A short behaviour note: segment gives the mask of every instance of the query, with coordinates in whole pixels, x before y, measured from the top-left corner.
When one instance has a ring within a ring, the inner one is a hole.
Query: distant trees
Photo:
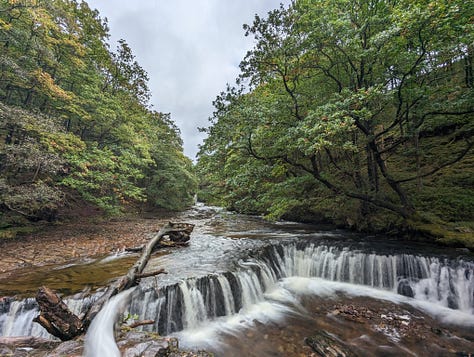
[[[146,201],[164,208],[181,209],[191,203],[196,183],[190,160],[183,155],[179,131],[167,115],[152,110],[149,105],[148,75],[137,62],[128,44],[121,39],[115,52],[109,49],[107,23],[101,19],[98,12],[90,9],[86,2],[73,0],[33,1],[20,1],[0,0],[0,203],[3,214],[15,212],[32,219],[53,219],[58,209],[68,202],[68,196],[77,195],[109,212],[116,212],[126,204]],[[155,177],[161,177],[151,189],[150,182]]]
[[[257,43],[241,63],[240,89],[229,88],[218,97],[211,127],[206,130],[209,136],[201,148],[198,167],[205,180],[203,194],[239,210],[250,212],[264,212],[273,217],[295,212],[311,212],[315,216],[350,222],[357,221],[359,226],[376,224],[373,218],[382,211],[393,219],[419,219],[419,212],[427,207],[419,200],[430,188],[431,179],[451,165],[472,160],[474,104],[472,81],[472,48],[474,41],[474,4],[460,1],[312,0],[297,0],[287,9],[282,7],[269,13],[267,18],[256,17],[252,26],[245,26],[246,34],[254,36]],[[462,203],[474,209],[474,201],[464,198]],[[466,186],[466,194],[473,193],[472,182]]]

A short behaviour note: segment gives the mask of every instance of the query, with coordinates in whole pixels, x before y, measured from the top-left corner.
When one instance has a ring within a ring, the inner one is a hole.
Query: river
[[[139,316],[140,320],[151,319],[156,322],[140,329],[179,338],[181,346],[191,349],[205,349],[219,356],[293,356],[310,355],[311,351],[303,340],[319,331],[324,331],[348,346],[355,353],[362,356],[411,355],[467,355],[474,351],[474,257],[463,250],[443,249],[428,245],[390,240],[386,237],[371,237],[330,228],[290,222],[269,223],[258,217],[237,215],[219,209],[200,205],[177,216],[176,220],[196,224],[189,247],[165,250],[150,260],[147,270],[165,269],[169,274],[144,279],[129,298],[125,313]],[[0,288],[1,296],[13,292],[24,296],[34,292],[38,285],[49,283],[71,297],[67,304],[77,313],[85,310],[95,295],[85,298],[81,290],[86,285],[93,289],[105,284],[107,280],[126,272],[135,256],[128,254],[118,254],[86,263],[55,267],[25,275],[19,275]],[[40,326],[31,322],[37,311],[33,299],[13,298],[0,301],[0,336],[28,335],[47,336]]]

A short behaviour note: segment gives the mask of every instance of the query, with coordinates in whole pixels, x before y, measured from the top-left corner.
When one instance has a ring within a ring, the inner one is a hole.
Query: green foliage
[[[0,177],[0,202],[2,202],[2,208],[21,214],[33,220],[40,219],[54,219],[56,212],[64,203],[64,193],[55,186],[54,182],[64,171],[66,167],[66,160],[57,152],[51,150],[47,144],[52,137],[66,139],[68,135],[62,131],[59,125],[51,118],[0,104],[0,130],[5,136],[0,157],[0,164],[2,169]]]
[[[64,0],[44,1],[14,1],[0,0],[0,183],[1,211],[8,214],[14,212],[30,219],[53,219],[71,196],[79,196],[110,213],[117,213],[128,205],[149,204],[166,208],[181,209],[192,203],[196,183],[191,162],[184,156],[179,132],[169,116],[152,111],[149,106],[148,75],[136,61],[131,49],[123,39],[119,41],[116,51],[109,51],[107,23],[84,2]]]
[[[281,7],[269,13],[266,19],[256,16],[253,25],[245,25],[246,35],[255,36],[256,45],[241,62],[240,88],[229,88],[217,97],[211,127],[205,130],[209,136],[200,150],[197,168],[202,181],[204,196],[243,212],[258,212],[276,218],[295,212],[310,212],[318,219],[329,219],[362,229],[385,229],[418,216],[417,211],[431,210],[443,220],[473,219],[461,211],[471,212],[472,184],[444,178],[428,186],[431,177],[451,178],[449,168],[467,168],[467,175],[472,177],[472,166],[462,166],[472,159],[474,98],[472,70],[474,36],[473,25],[474,7],[470,2],[452,1],[402,1],[296,0],[287,8]],[[447,183],[443,190],[439,190],[441,182]],[[442,210],[446,204],[452,208]]]
[[[142,175],[141,171],[130,163],[129,153],[125,152],[121,152],[120,156],[115,156],[111,150],[105,149],[101,150],[95,147],[68,157],[71,170],[71,174],[61,180],[61,184],[76,190],[87,200],[95,204],[99,207],[111,213],[117,213],[117,210],[129,200],[141,201],[145,199],[142,188],[136,186],[135,181]]]
[[[122,324],[124,324],[132,322],[138,321],[139,319],[140,318],[138,314],[132,314],[128,313],[126,314],[124,313],[122,317]]]
[[[167,152],[162,152],[154,157],[155,163],[157,169],[147,177],[146,194],[149,203],[152,205],[175,211],[181,210],[190,206],[194,203],[194,196],[196,192],[197,182],[193,169],[191,161],[183,155],[177,154],[173,156]]]

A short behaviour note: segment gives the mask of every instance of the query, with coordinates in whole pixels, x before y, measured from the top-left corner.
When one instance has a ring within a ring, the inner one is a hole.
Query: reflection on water
[[[0,295],[7,296],[33,296],[41,286],[46,286],[65,295],[72,295],[85,289],[94,290],[105,285],[111,280],[119,276],[123,275],[136,260],[136,256],[130,255],[122,255],[86,262],[81,262],[65,266],[60,266],[50,265],[38,267],[21,269],[14,275],[5,280],[0,280]]]
[[[319,329],[332,333],[362,355],[403,355],[408,353],[441,355],[448,351],[474,350],[473,343],[463,337],[452,338],[455,333],[472,339],[474,331],[474,265],[470,257],[459,258],[457,251],[439,251],[434,247],[416,245],[401,247],[398,242],[381,241],[346,232],[289,222],[269,223],[259,218],[231,214],[216,208],[198,206],[192,210],[177,216],[177,220],[195,224],[190,245],[184,248],[168,248],[150,260],[147,270],[165,269],[168,274],[144,279],[133,295],[129,311],[143,319],[155,319],[155,324],[141,329],[156,331],[163,335],[176,333],[186,347],[212,350],[219,356],[292,356],[309,355],[311,351],[303,344],[303,339]],[[48,281],[48,275],[17,277],[24,287],[28,279],[48,285],[55,284],[71,293],[89,285],[93,288],[126,271],[137,257],[128,255],[55,270]],[[12,320],[23,318],[33,308],[10,304],[0,315],[0,331],[21,331],[23,327]],[[442,324],[455,325],[445,334]],[[416,333],[406,334],[407,326]]]

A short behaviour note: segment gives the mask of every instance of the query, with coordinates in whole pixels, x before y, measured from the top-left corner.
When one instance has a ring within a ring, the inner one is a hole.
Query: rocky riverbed
[[[255,320],[245,328],[220,330],[210,344],[191,347],[182,341],[182,345],[189,350],[205,349],[218,356],[285,356],[290,357],[319,356],[314,347],[314,341],[326,336],[340,347],[357,356],[397,356],[401,355],[436,356],[470,356],[474,351],[474,332],[472,328],[449,325],[407,304],[375,299],[370,297],[350,296],[341,293],[327,297],[307,295],[298,295],[298,301],[293,310],[282,319],[264,322]],[[142,244],[171,217],[156,217],[152,219],[141,218],[64,224],[46,229],[39,233],[19,239],[1,242],[0,247],[2,253],[0,287],[5,287],[11,276],[50,268],[48,264],[66,265],[97,258],[122,251],[127,247],[134,247]],[[163,348],[162,355],[177,356],[205,356],[207,352],[193,352],[177,349],[173,337],[160,337],[152,333],[136,332],[127,328],[119,334],[118,344],[124,356],[155,355]],[[67,343],[50,342],[42,347],[22,346],[16,349],[0,343],[0,355],[25,356],[80,356],[83,352],[83,340],[79,339]],[[217,235],[227,234],[226,243],[238,247],[243,236],[263,236],[269,233],[273,239],[277,233],[284,237],[289,237],[286,231],[259,230],[257,221],[239,223],[234,227],[238,220],[229,220],[233,225],[216,229]],[[194,242],[195,252],[202,252],[198,248],[214,240],[214,245],[225,241],[210,234]],[[126,272],[129,262],[123,259],[118,260]],[[183,260],[179,254],[170,264]],[[212,218],[210,222],[205,223],[206,227],[214,227]],[[296,224],[297,234],[303,234]],[[331,349],[323,354],[331,356]],[[236,314],[235,319],[243,318]],[[249,232],[242,235],[246,228]],[[137,257],[132,256],[130,263]],[[225,221],[219,215],[219,221]],[[210,248],[202,249],[206,253]]]
[[[204,351],[187,351],[179,348],[178,340],[174,338],[164,338],[153,334],[128,331],[121,331],[117,337],[117,344],[123,357],[210,357],[213,355]],[[72,357],[79,357],[83,356],[84,350],[84,339],[82,338],[64,342],[54,341],[44,342],[41,346],[31,347],[27,343],[20,347],[16,347],[3,343],[0,337],[0,356],[29,357],[61,357],[65,356]]]
[[[0,240],[1,259],[0,264],[0,282],[12,274],[16,274],[21,271],[50,264],[59,265],[102,256],[121,251],[128,247],[134,247],[143,244],[155,232],[173,216],[164,212],[161,216],[150,218],[128,218],[105,220],[94,217],[82,218],[77,222],[65,223],[42,227],[38,232],[12,239]]]

